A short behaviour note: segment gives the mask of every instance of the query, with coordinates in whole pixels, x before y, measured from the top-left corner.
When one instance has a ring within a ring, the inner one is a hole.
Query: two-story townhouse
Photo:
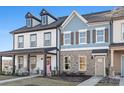
[[[16,71],[20,71],[24,72],[26,71],[30,74],[37,73],[35,72],[40,71],[45,75],[49,74],[47,73],[53,73],[51,72],[57,73],[59,64],[58,65],[59,59],[59,38],[59,28],[58,28],[64,20],[60,18],[57,18],[52,15],[49,13],[44,9],[40,12],[41,19],[39,19],[31,14],[30,12],[27,13],[25,17],[26,19],[26,26],[20,28],[11,32],[10,32],[13,36],[13,50],[2,52],[0,53],[1,57],[1,72],[2,70],[2,56],[12,56],[13,58],[13,75]]]
[[[111,46],[110,44],[111,56],[111,67],[112,75],[115,76],[115,75],[124,76],[124,7],[121,7],[117,9],[112,11],[113,28],[112,33],[112,39],[113,37],[112,41],[113,39]]]
[[[2,71],[2,56],[12,56],[13,58],[13,72],[14,74],[16,70],[24,69],[30,73],[34,73],[35,71],[39,69],[39,70],[44,72],[44,75],[47,75],[49,70],[50,72],[55,71],[61,73],[65,73],[72,74],[70,73],[91,75],[104,76],[106,75],[106,69],[110,69],[112,75],[116,75],[121,74],[123,77],[123,67],[123,58],[124,60],[123,51],[123,47],[124,23],[123,16],[124,16],[123,12],[124,12],[123,8],[118,9],[120,10],[113,10],[81,15],[75,11],[72,12],[69,16],[59,17],[55,17],[43,9],[40,14],[41,15],[41,19],[39,19],[28,12],[25,17],[26,17],[26,26],[23,27],[13,31],[11,33],[13,36],[13,50],[10,51],[0,52],[0,71]]]
[[[105,76],[105,73],[107,67],[108,69],[110,62],[109,53],[110,37],[110,33],[111,15],[111,11],[107,11],[96,13],[84,15],[81,15],[75,11],[73,11],[67,18],[63,23],[61,26],[61,58],[60,62],[61,66],[61,72],[68,73],[82,74],[81,73],[88,75],[100,75]]]

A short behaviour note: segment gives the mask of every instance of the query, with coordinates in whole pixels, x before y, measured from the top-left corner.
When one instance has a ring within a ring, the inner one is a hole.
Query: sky
[[[62,7],[56,6],[27,6],[28,7],[24,6],[10,6],[6,7],[8,6],[4,6],[2,7],[1,5],[0,10],[0,51],[5,51],[14,49],[13,48],[13,38],[11,34],[8,32],[10,32],[23,26],[26,25],[25,15],[27,12],[31,12],[31,13],[39,18],[40,18],[40,14],[39,16],[40,11],[44,8],[45,9],[53,15],[57,17],[63,16],[67,16],[68,15],[74,10],[75,10],[79,13],[81,14],[85,14],[90,13],[103,11],[110,10],[115,8],[117,7],[111,6],[99,6],[101,7],[97,6],[77,6],[79,7],[73,6],[60,6]]]

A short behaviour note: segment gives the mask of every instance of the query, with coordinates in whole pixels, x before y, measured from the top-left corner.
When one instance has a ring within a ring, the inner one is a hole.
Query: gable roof
[[[24,33],[29,31],[33,31],[44,30],[56,28],[60,26],[64,23],[65,19],[66,21],[68,17],[69,19],[69,16],[64,16],[62,17],[58,17],[57,20],[50,24],[46,25],[42,26],[44,25],[39,24],[34,27],[28,28],[25,26],[22,27],[11,32],[9,33],[13,34],[20,33]],[[81,15],[82,17],[81,16],[82,21],[90,23],[97,22],[99,22],[110,21],[112,16],[111,10],[107,10],[109,11],[96,12],[96,13],[85,14]]]
[[[80,20],[87,24],[88,21],[82,16],[77,12],[74,10],[67,18],[64,22],[63,21],[62,27],[64,27],[71,21],[74,16],[78,16],[76,17],[80,18]]]

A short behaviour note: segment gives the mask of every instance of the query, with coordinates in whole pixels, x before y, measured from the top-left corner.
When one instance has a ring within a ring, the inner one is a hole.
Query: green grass
[[[47,78],[39,77],[35,77],[37,78],[32,78],[28,79],[20,80],[12,82],[1,84],[0,85],[1,86],[74,86],[78,84],[80,82],[69,82],[61,80],[56,80]]]

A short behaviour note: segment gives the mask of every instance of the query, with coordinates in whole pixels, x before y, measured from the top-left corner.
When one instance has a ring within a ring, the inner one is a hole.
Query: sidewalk
[[[119,86],[124,86],[124,78],[120,78],[120,81]]]
[[[97,84],[103,77],[94,77],[96,76],[92,77],[89,79],[83,82],[76,86],[93,86]]]
[[[31,78],[33,78],[41,75],[31,75],[33,76],[29,76],[17,78],[4,80],[1,80],[0,83],[1,84],[10,82],[20,80]]]

